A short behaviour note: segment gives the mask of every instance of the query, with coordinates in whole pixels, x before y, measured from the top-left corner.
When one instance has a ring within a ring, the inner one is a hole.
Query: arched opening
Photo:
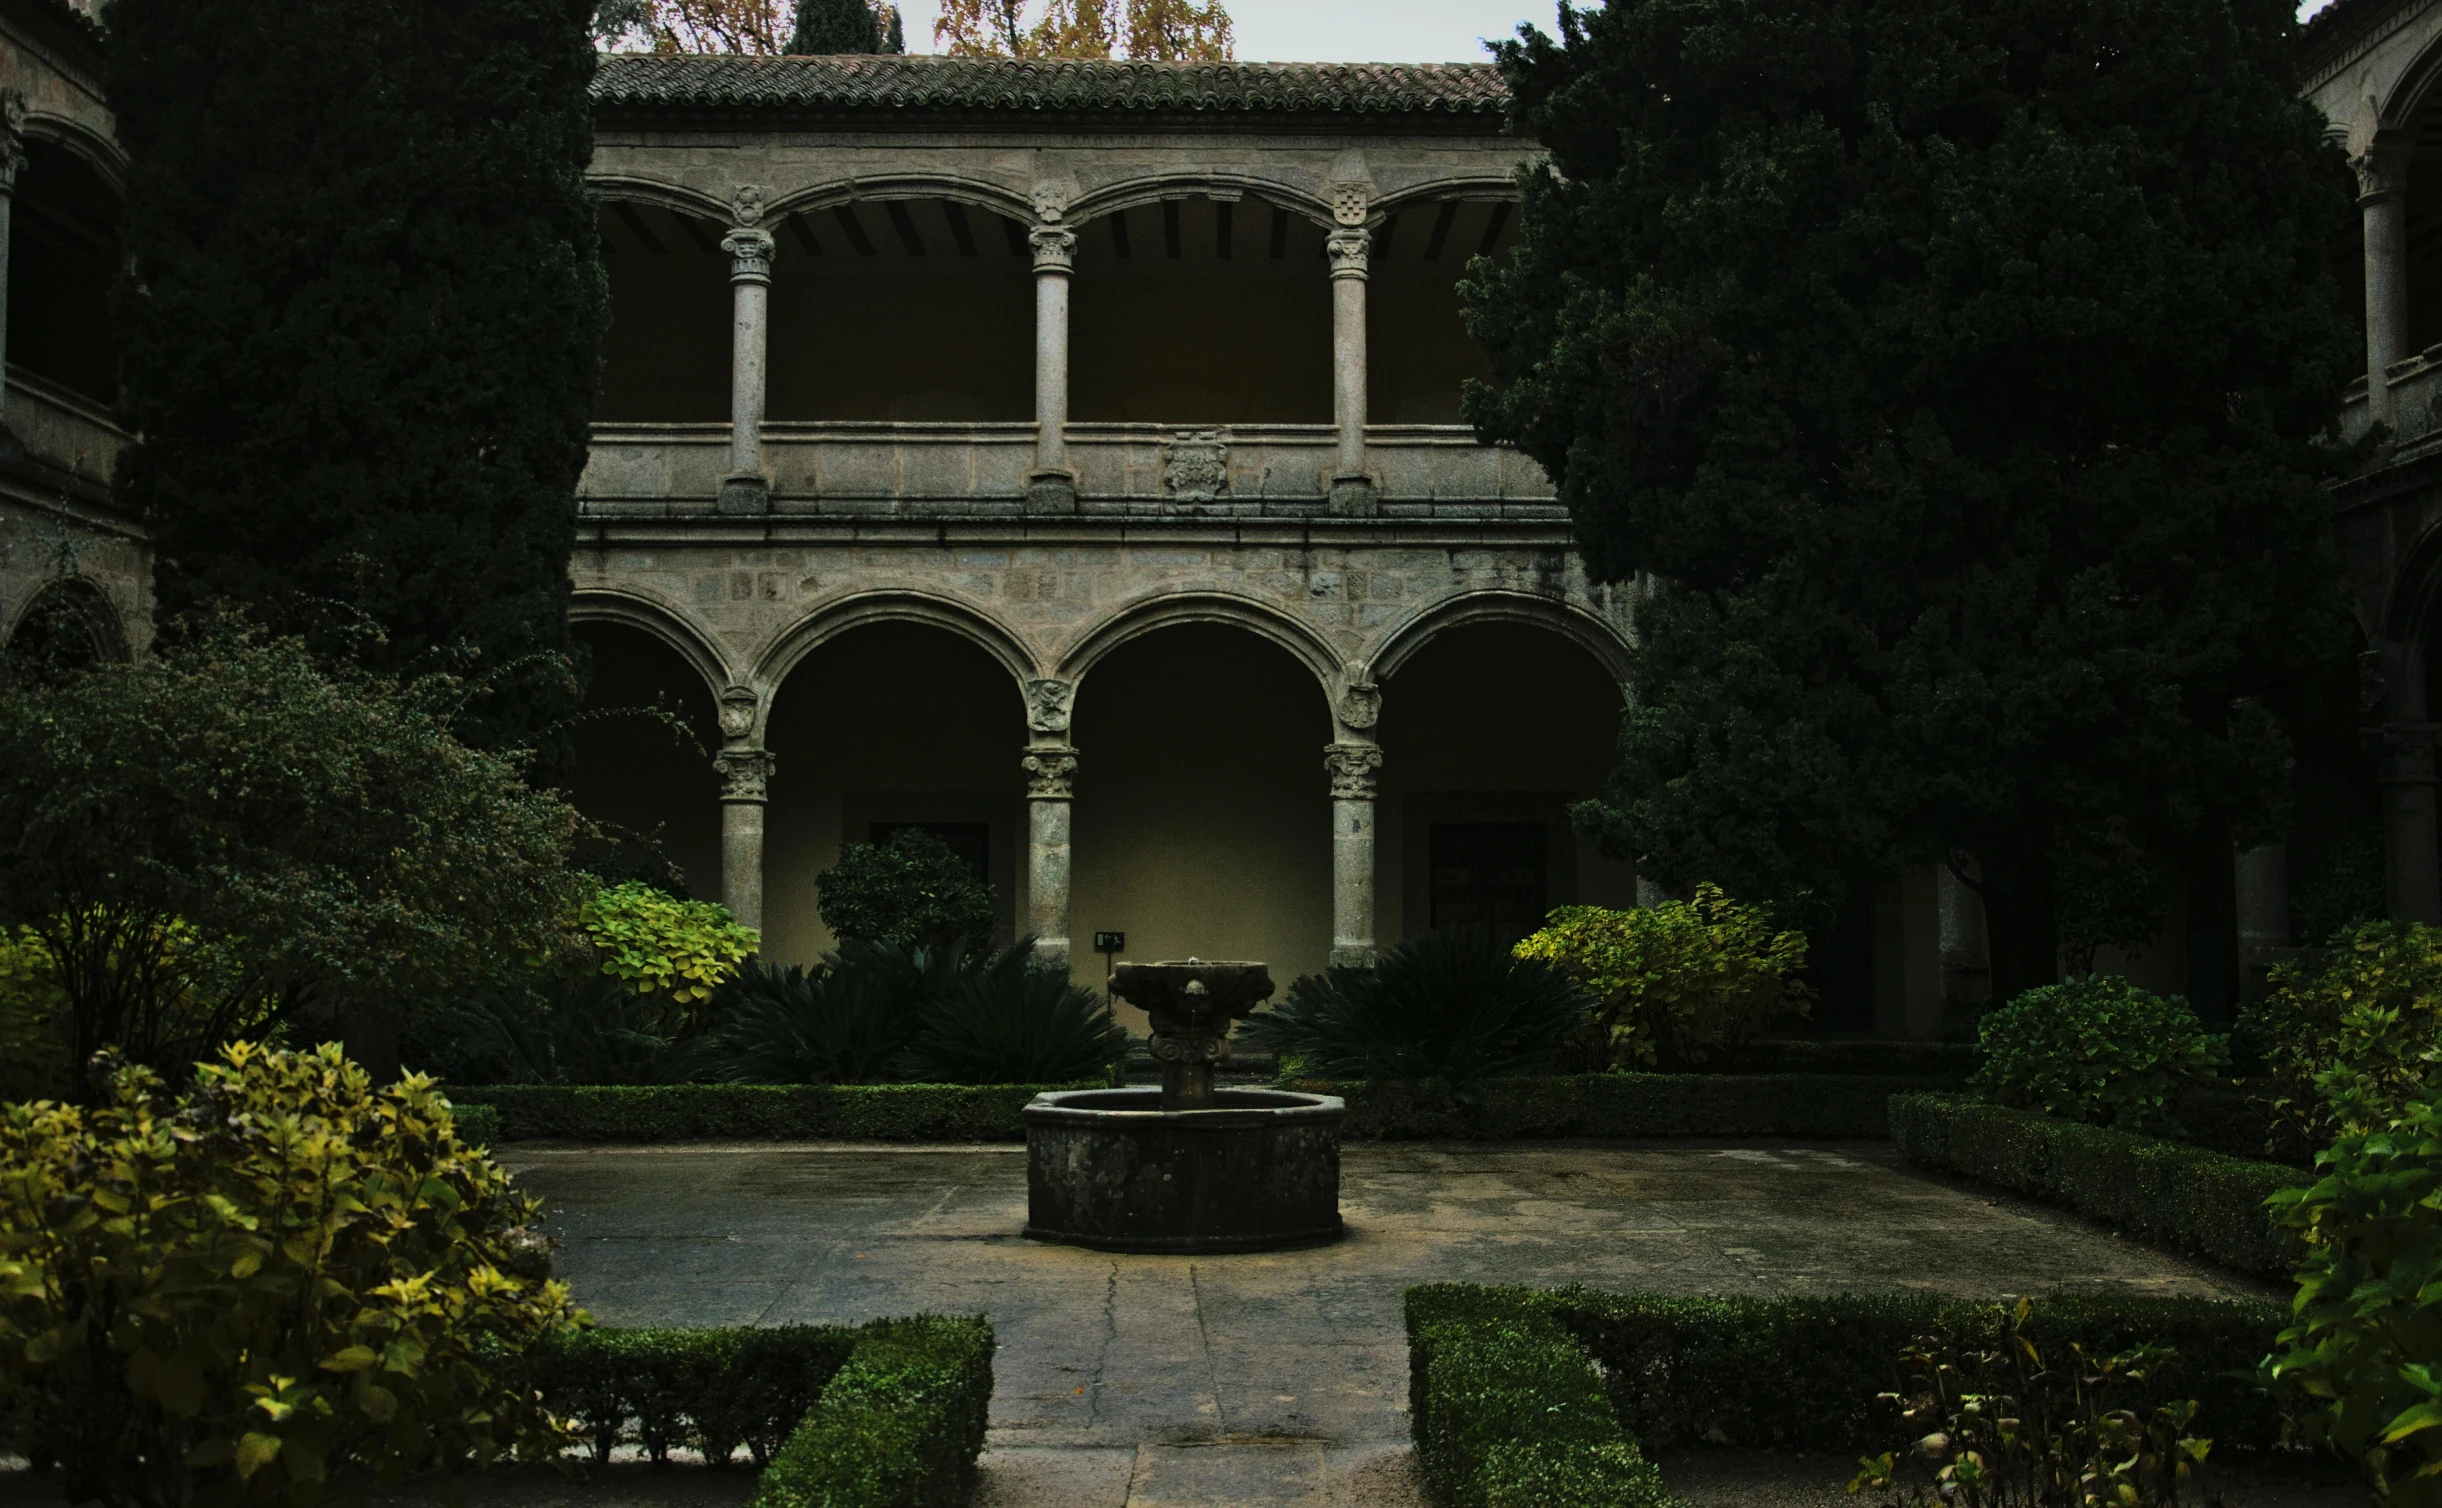
[[[1096,662],[1081,684],[1072,721],[1080,762],[1075,785],[1071,933],[1082,976],[1095,932],[1124,932],[1130,959],[1235,958],[1265,961],[1279,987],[1327,965],[1331,939],[1330,806],[1323,755],[1331,724],[1313,672],[1289,652],[1246,630],[1223,624],[1191,623],[1160,628],[1115,648]],[[1132,1031],[1145,1031],[1142,1015],[1123,1011]]]
[[[1510,202],[1445,199],[1413,202],[1388,215],[1373,237],[1368,288],[1368,419],[1371,424],[1461,424],[1460,399],[1463,381],[1492,379],[1490,364],[1465,328],[1455,287],[1472,256],[1502,256],[1519,238],[1516,207]]]
[[[1437,634],[1386,678],[1377,736],[1385,751],[1377,805],[1377,937],[1387,941],[1462,922],[1484,926],[1512,939],[1534,929],[1551,907],[1572,903],[1627,908],[1635,903],[1634,872],[1576,835],[1567,817],[1570,803],[1599,794],[1614,761],[1622,704],[1619,685],[1592,653],[1559,634],[1527,623],[1461,623]]]
[[[605,337],[601,418],[607,422],[672,423],[724,423],[729,419],[732,303],[729,254],[720,247],[725,228],[709,220],[644,203],[608,199],[600,211],[599,229],[611,300],[611,323]]]
[[[596,859],[612,872],[609,877],[660,880],[648,858],[654,848],[677,870],[681,886],[695,898],[718,900],[721,894],[719,784],[709,756],[720,745],[713,696],[703,677],[683,655],[645,630],[618,622],[579,621],[571,632],[591,662],[583,716],[572,728],[571,800],[585,816],[645,842]],[[682,722],[686,735],[665,720],[632,709],[659,709]]]
[[[118,616],[101,590],[86,581],[56,580],[37,592],[11,631],[0,653],[9,677],[55,678],[73,676],[96,665],[126,660],[128,649]]]
[[[1333,422],[1331,302],[1324,229],[1302,215],[1256,198],[1229,200],[1198,196],[1174,198],[1107,213],[1080,226],[1071,293],[1071,419],[1078,422],[1147,422],[1184,426]]]
[[[38,138],[26,141],[26,162],[18,177],[8,224],[7,365],[107,408],[116,401],[119,357],[109,309],[110,291],[123,262],[119,196],[102,174],[83,158],[58,142]]]
[[[775,228],[767,415],[773,421],[1023,422],[1034,418],[1032,250],[1023,225],[993,212],[938,197],[856,202],[791,214]]]
[[[932,624],[892,621],[857,626],[812,650],[786,675],[768,719],[767,744],[777,758],[765,820],[765,955],[783,962],[811,963],[836,942],[821,918],[817,874],[835,862],[845,843],[884,840],[900,825],[927,826],[965,855],[994,890],[1000,941],[1011,940],[1024,909],[1026,827],[1021,759],[1026,738],[1022,697],[1006,666],[972,640]]]

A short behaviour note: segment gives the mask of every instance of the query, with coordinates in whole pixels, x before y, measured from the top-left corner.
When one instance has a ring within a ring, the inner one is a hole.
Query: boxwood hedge
[[[488,1107],[497,1117],[495,1136],[505,1141],[556,1140],[635,1143],[697,1138],[934,1142],[1023,1140],[1022,1107],[1046,1086],[1030,1085],[799,1085],[683,1084],[638,1086],[478,1086],[451,1090],[452,1102],[465,1108]]]

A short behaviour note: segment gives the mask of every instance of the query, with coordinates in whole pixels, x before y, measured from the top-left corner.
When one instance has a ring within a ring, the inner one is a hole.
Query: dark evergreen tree
[[[110,100],[128,156],[125,411],[140,438],[121,461],[120,488],[154,528],[160,607],[171,614],[207,599],[238,599],[275,624],[315,629],[356,614],[384,632],[351,640],[374,663],[406,666],[471,647],[479,673],[564,646],[575,485],[585,460],[608,306],[585,170],[590,156],[591,0],[112,0]],[[490,737],[519,736],[567,704],[563,676],[516,681],[479,718]]]
[[[868,0],[796,0],[794,33],[788,49],[791,54],[814,55],[847,54],[897,54],[905,52],[902,24],[896,6],[875,4]]]
[[[1917,858],[1968,856],[1989,908],[1996,998],[2053,977],[2059,953],[2151,936],[2179,861],[2270,834],[2282,815],[2289,736],[2342,632],[2337,582],[2322,550],[2327,436],[2355,357],[2325,259],[2350,222],[2342,161],[2297,88],[2290,0],[1613,0],[1499,49],[1519,120],[1551,153],[1524,181],[1526,245],[1505,265],[1476,264],[1463,296],[1497,379],[1468,398],[1480,434],[1522,446],[1554,475],[1599,579],[1640,582],[1632,703],[1614,783],[1580,823],[1669,883],[1705,881],[1822,915],[1850,886]]]

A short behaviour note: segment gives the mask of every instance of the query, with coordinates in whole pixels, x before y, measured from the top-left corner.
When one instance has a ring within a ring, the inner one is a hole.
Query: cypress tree
[[[794,33],[788,49],[791,54],[812,55],[853,54],[897,54],[905,52],[902,25],[896,6],[871,4],[868,0],[797,0]]]
[[[1988,902],[1996,999],[2054,978],[2061,955],[2150,939],[2168,908],[2171,873],[2279,830],[2292,743],[2347,646],[2320,485],[2336,460],[2323,446],[2356,357],[2326,262],[2350,222],[2343,163],[2297,86],[2290,0],[1614,0],[1498,50],[1521,120],[1551,155],[1524,177],[1526,246],[1504,266],[1476,263],[1464,298],[1498,380],[1468,398],[1479,434],[1521,446],[1554,476],[1597,578],[1645,577],[1620,770],[1580,824],[1666,882],[1711,881],[1818,917],[1852,886],[1916,859],[1953,859]]]
[[[585,461],[608,304],[585,173],[590,154],[591,0],[113,0],[109,97],[128,156],[125,410],[140,438],[122,459],[118,485],[155,531],[159,604],[166,613],[232,598],[278,626],[327,631],[336,617],[382,630],[344,639],[377,666],[414,666],[476,650],[478,671],[564,648],[575,485]],[[493,737],[529,734],[566,704],[564,677],[515,678],[479,718]]]

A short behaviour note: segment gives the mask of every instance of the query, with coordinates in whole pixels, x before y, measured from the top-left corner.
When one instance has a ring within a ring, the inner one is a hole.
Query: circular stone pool
[[[1188,1253],[1262,1250],[1329,1242],[1344,1232],[1337,1206],[1342,1098],[1262,1089],[1215,1089],[1211,1109],[1163,1110],[1160,1088],[1043,1092],[1023,1109],[1028,1145],[1030,1238],[1113,1251]]]

